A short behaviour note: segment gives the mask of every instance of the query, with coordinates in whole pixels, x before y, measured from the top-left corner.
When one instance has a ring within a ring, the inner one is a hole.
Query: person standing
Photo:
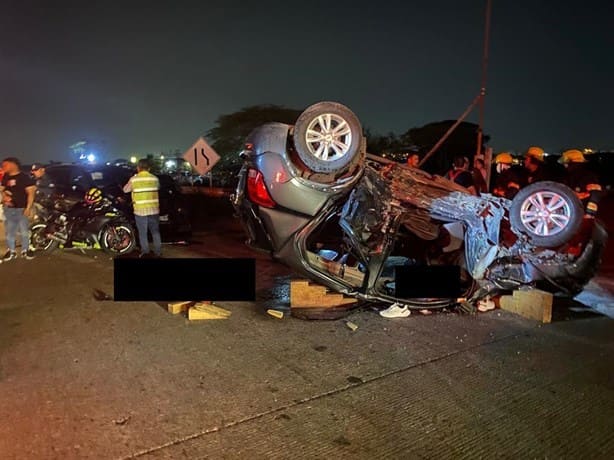
[[[446,174],[446,178],[453,181],[459,185],[468,189],[471,194],[477,195],[476,189],[472,174],[469,170],[469,159],[464,156],[456,156],[453,162],[453,168]]]
[[[29,218],[32,214],[36,188],[34,180],[27,174],[21,172],[19,159],[12,157],[2,160],[2,169],[4,173],[0,186],[4,209],[6,238],[8,250],[2,259],[5,263],[17,258],[16,247],[16,238],[19,231],[21,238],[21,256],[27,259],[33,259],[33,253],[29,248],[30,233],[29,228]]]
[[[512,200],[522,186],[522,179],[513,166],[513,158],[511,154],[507,152],[500,152],[495,158],[494,163],[495,161],[497,175],[495,179],[493,190],[493,194],[496,196],[506,198]]]
[[[486,181],[486,172],[484,160],[482,156],[476,156],[474,159],[472,171],[472,175],[475,187],[478,195],[482,193],[488,193],[488,187]]]
[[[153,252],[156,257],[161,257],[161,239],[159,227],[159,179],[154,175],[150,173],[150,162],[146,159],[140,159],[137,165],[137,174],[131,177],[127,184],[123,188],[124,193],[131,193],[136,224],[139,236],[139,240],[141,251],[140,257],[147,257],[149,253],[148,231],[151,233],[153,242]]]
[[[567,170],[567,177],[565,182],[575,193],[585,207],[586,217],[593,217],[597,214],[599,202],[603,193],[603,191],[596,174],[587,167],[587,161],[584,155],[580,150],[573,149],[563,152],[559,161]]]
[[[50,194],[44,192],[45,178],[46,171],[44,165],[40,163],[34,163],[31,167],[31,175],[35,182],[36,187],[33,216],[34,217],[40,213],[42,208],[50,208],[52,205],[52,200]]]
[[[414,168],[419,168],[420,161],[420,157],[418,153],[416,152],[410,152],[410,153],[407,160],[407,166]]]

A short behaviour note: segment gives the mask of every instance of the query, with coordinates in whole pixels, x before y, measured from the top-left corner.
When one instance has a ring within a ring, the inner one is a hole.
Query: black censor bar
[[[114,259],[114,301],[198,301],[202,300],[219,301],[255,301],[255,258],[194,258],[186,259],[159,258],[155,259]]]
[[[395,266],[395,297],[407,299],[416,298],[457,298],[461,295],[460,274],[460,267],[452,265],[410,266]]]

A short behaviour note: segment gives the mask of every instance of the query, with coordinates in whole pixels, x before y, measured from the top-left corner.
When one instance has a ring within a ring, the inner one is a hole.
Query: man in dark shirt
[[[20,163],[18,159],[11,157],[3,160],[1,165],[4,173],[0,186],[0,192],[2,192],[2,196],[5,218],[5,228],[8,250],[2,259],[3,263],[16,258],[16,239],[18,231],[21,236],[21,253],[23,258],[30,259],[33,257],[33,253],[29,249],[29,243],[30,235],[28,218],[31,216],[36,189],[34,180],[27,174],[20,171]]]
[[[512,200],[523,185],[523,181],[521,176],[513,165],[514,161],[512,155],[508,152],[502,152],[496,156],[494,162],[495,162],[497,175],[495,179],[493,190],[493,194],[496,196],[502,197]]]
[[[464,187],[468,189],[473,195],[477,195],[477,193],[472,174],[469,170],[469,158],[462,156],[457,156],[454,160],[453,164],[453,168],[446,174],[446,178],[447,178]]]

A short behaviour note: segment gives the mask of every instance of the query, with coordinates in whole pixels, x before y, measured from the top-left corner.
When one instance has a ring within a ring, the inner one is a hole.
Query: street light
[[[130,161],[132,164],[136,164],[137,162],[137,158],[134,156],[133,155],[130,159]]]

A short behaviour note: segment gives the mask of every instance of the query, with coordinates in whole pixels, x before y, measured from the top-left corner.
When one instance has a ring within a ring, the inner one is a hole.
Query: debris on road
[[[481,312],[484,312],[488,311],[493,310],[497,307],[496,306],[494,302],[490,297],[491,296],[487,296],[487,297],[483,299],[478,301],[477,309]]]
[[[193,320],[210,320],[227,319],[231,316],[231,312],[223,308],[214,305],[210,303],[198,302],[193,306],[189,308],[188,313],[188,319],[192,321]]]
[[[284,315],[284,312],[282,311],[277,310],[273,309],[267,309],[267,314],[278,319],[283,319]]]
[[[127,424],[131,417],[129,414],[128,416],[119,418],[120,419],[114,419],[113,422],[116,425],[123,425]]]
[[[114,299],[111,296],[107,294],[103,291],[98,289],[94,289],[92,293],[93,296],[95,300],[100,301],[109,301]]]
[[[500,299],[500,305],[502,309],[518,314],[527,318],[543,322],[544,323],[550,323],[552,318],[552,310],[553,294],[537,289],[520,290],[515,290],[512,295],[503,295]]]
[[[411,315],[411,311],[409,310],[408,306],[400,303],[394,303],[389,307],[379,312],[380,316],[387,318],[402,318],[407,317]]]
[[[346,321],[346,325],[350,330],[355,331],[359,328],[356,324],[350,321]]]
[[[169,313],[174,314],[178,314],[182,313],[187,312],[190,307],[194,305],[195,302],[191,301],[182,301],[180,302],[174,302],[168,303],[167,309]]]

